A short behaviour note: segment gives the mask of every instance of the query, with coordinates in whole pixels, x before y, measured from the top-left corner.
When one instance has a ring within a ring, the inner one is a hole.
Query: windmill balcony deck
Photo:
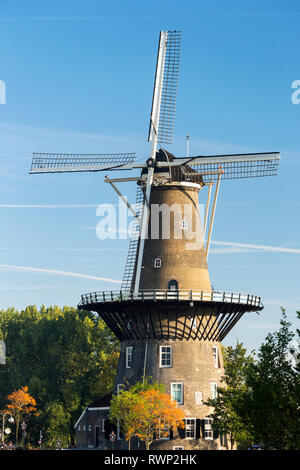
[[[250,307],[251,310],[262,309],[261,297],[248,294],[234,293],[233,292],[207,291],[179,290],[174,291],[168,290],[144,290],[136,292],[130,291],[114,290],[116,291],[105,291],[88,293],[81,296],[80,308],[90,305],[102,303],[142,301],[174,301],[179,302],[183,301],[194,302],[217,302],[244,305]]]
[[[138,292],[124,291],[111,291],[95,292],[82,295],[81,301],[78,308],[96,312],[121,341],[128,340],[143,340],[147,339],[160,340],[195,340],[222,341],[232,328],[246,312],[257,312],[263,309],[260,297],[247,294],[240,294],[229,292],[181,290],[174,291],[166,290],[143,290]]]

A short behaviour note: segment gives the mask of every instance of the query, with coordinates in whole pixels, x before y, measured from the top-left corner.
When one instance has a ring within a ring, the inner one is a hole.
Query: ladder
[[[142,188],[138,184],[137,188],[135,210],[138,217],[134,218],[133,228],[130,239],[128,253],[125,266],[121,287],[121,291],[131,291],[132,282],[134,273],[137,253],[139,242],[140,232],[141,226],[140,224],[142,213],[144,201],[144,193]]]

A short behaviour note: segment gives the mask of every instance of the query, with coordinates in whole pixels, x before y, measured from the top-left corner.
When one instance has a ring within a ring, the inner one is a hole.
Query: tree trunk
[[[20,419],[16,418],[16,448],[18,445],[18,437],[19,427]]]

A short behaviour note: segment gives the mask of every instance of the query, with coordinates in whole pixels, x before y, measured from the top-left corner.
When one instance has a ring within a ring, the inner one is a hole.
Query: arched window
[[[181,224],[182,231],[183,230],[187,230],[189,228],[189,224],[187,219],[185,218],[183,218]]]
[[[161,258],[157,257],[159,258],[155,258],[154,263],[154,268],[161,268]]]
[[[179,290],[178,289],[178,282],[175,280],[170,280],[168,283],[168,290],[173,291]]]

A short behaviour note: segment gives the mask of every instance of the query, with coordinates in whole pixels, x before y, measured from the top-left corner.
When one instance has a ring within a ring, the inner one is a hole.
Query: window
[[[186,439],[195,439],[196,437],[196,419],[194,418],[186,418],[185,421],[185,427],[186,435]]]
[[[91,425],[88,425],[88,431],[91,431]]]
[[[213,354],[214,363],[216,368],[217,368],[221,367],[219,365],[219,361],[218,350],[217,346],[212,346]]]
[[[203,405],[203,393],[200,391],[195,391],[195,399],[196,405]]]
[[[172,399],[176,401],[178,405],[179,404],[183,404],[183,383],[171,383],[171,395]]]
[[[168,290],[173,291],[179,290],[178,289],[178,282],[175,280],[170,280],[168,283]]]
[[[227,448],[227,437],[224,433],[224,435],[220,435],[220,445],[223,447]]]
[[[126,347],[126,368],[131,368],[132,366],[133,347],[131,345],[130,347]]]
[[[217,397],[217,385],[218,387],[217,383],[212,383],[210,384],[211,388],[211,397],[212,399],[216,399]]]
[[[117,384],[117,395],[119,395],[119,394],[122,390],[124,386],[123,384]]]
[[[105,421],[107,420],[103,419],[102,420],[102,431],[104,434],[105,430]]]
[[[191,328],[195,330],[196,328],[197,330],[197,318],[195,317],[190,319],[191,324]]]
[[[170,438],[170,428],[167,426],[162,426],[159,430],[158,439],[167,440],[171,439]]]
[[[183,218],[185,219],[182,219],[182,221],[181,226],[182,230],[187,230],[189,228],[189,224],[187,219]]]
[[[204,421],[204,438],[207,439],[213,439],[212,420],[213,422],[212,418],[205,418]]]
[[[78,431],[80,431],[80,425],[78,425]]]
[[[172,367],[172,346],[160,346],[160,360],[159,364],[161,368],[168,367]]]
[[[161,268],[161,258],[155,258],[154,263],[154,268]]]

